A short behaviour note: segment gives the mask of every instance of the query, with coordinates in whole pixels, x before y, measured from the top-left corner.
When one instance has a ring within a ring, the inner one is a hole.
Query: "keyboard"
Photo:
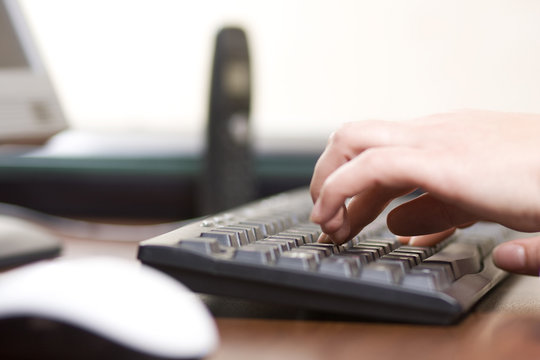
[[[141,242],[139,246],[138,257],[141,262],[168,273],[196,292],[253,300],[383,321],[437,324],[451,324],[463,317],[483,296],[506,276],[505,272],[495,267],[491,257],[491,250],[499,243],[515,236],[515,232],[496,224],[480,223],[460,231],[433,247],[403,246],[386,227],[385,216],[391,208],[406,199],[400,199],[350,241],[340,246],[316,243],[321,232],[320,227],[308,221],[312,205],[308,189],[303,188],[280,194],[197,220],[170,232]]]

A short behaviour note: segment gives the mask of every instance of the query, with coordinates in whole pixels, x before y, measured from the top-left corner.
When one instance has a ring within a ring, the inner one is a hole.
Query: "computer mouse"
[[[46,260],[0,274],[0,343],[5,343],[7,335],[11,342],[0,346],[0,355],[7,346],[20,346],[21,353],[27,354],[28,350],[23,349],[24,345],[15,345],[26,332],[29,348],[41,336],[60,343],[57,350],[53,349],[54,344],[41,344],[49,357],[60,357],[67,354],[86,359],[91,352],[102,358],[135,358],[161,358],[194,359],[202,358],[214,351],[218,343],[217,328],[208,310],[197,296],[177,281],[165,274],[137,262],[111,257],[90,257],[92,258]],[[112,350],[111,354],[96,348],[95,344]],[[78,344],[75,349],[68,350],[74,343]],[[9,355],[18,354],[15,348]],[[55,334],[61,337],[60,342]]]

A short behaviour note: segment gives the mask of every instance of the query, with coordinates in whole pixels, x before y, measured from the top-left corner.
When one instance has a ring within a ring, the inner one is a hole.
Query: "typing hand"
[[[460,111],[452,113],[434,115],[405,122],[368,121],[345,124],[330,137],[327,147],[317,163],[311,183],[311,194],[315,204],[311,217],[312,221],[320,224],[328,239],[336,243],[342,243],[348,240],[374,219],[395,198],[420,188],[427,193],[393,210],[387,218],[389,228],[395,233],[412,240],[415,245],[431,244],[447,236],[457,227],[463,227],[480,220],[493,221],[520,231],[540,231],[540,116],[536,115],[477,111]],[[494,251],[496,265],[511,271],[537,275],[540,267],[540,237],[503,244]],[[349,197],[350,203],[344,205]]]

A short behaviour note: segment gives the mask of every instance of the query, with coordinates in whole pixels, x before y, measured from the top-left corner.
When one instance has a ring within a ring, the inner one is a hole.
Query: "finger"
[[[439,161],[433,161],[432,154],[415,148],[391,147],[373,148],[365,151],[354,159],[339,168],[327,178],[320,190],[319,196],[314,206],[311,218],[316,223],[323,224],[333,218],[346,199],[365,192],[367,194],[372,191],[385,191],[405,192],[428,183],[441,181],[441,172],[439,168]]]
[[[532,238],[513,240],[502,244],[496,247],[493,252],[493,258],[496,265],[501,268],[508,271],[521,274],[532,275],[539,276],[540,262],[540,237],[532,237]]]
[[[337,244],[342,244],[355,236],[367,225],[377,218],[377,217],[387,206],[392,200],[408,192],[396,189],[379,188],[372,191],[363,192],[353,197],[346,207],[347,215],[347,222],[343,228],[347,228],[348,232],[343,231],[338,233],[330,234],[332,241]]]
[[[456,206],[449,204],[434,197],[431,194],[427,193],[416,198],[397,207],[390,212],[387,219],[389,229],[395,234],[403,236],[416,236],[436,233],[457,227],[462,227],[470,224],[478,220],[478,217]]]
[[[346,209],[345,205],[343,205],[334,218],[327,222],[323,224],[321,224],[321,228],[325,236],[319,238],[320,242],[331,242],[336,244],[340,244],[344,242],[348,237],[350,233],[350,225],[348,213]]]
[[[416,132],[412,130],[410,126],[398,123],[386,121],[364,121],[360,122],[346,123],[329,137],[327,147],[317,162],[314,171],[310,186],[312,197],[315,202],[319,195],[321,187],[328,176],[341,166],[354,158],[367,149],[375,147],[413,145],[418,141]]]

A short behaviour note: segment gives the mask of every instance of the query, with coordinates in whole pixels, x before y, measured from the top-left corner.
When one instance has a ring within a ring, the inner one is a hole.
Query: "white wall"
[[[222,24],[240,24],[248,30],[255,72],[253,114],[257,135],[289,134],[324,137],[342,121],[369,118],[399,118],[463,107],[540,112],[540,2],[535,0],[409,0],[405,1],[301,0],[208,0],[186,1],[164,0],[21,0],[30,19],[71,123],[77,128],[171,131],[199,134],[204,124],[214,32]]]

